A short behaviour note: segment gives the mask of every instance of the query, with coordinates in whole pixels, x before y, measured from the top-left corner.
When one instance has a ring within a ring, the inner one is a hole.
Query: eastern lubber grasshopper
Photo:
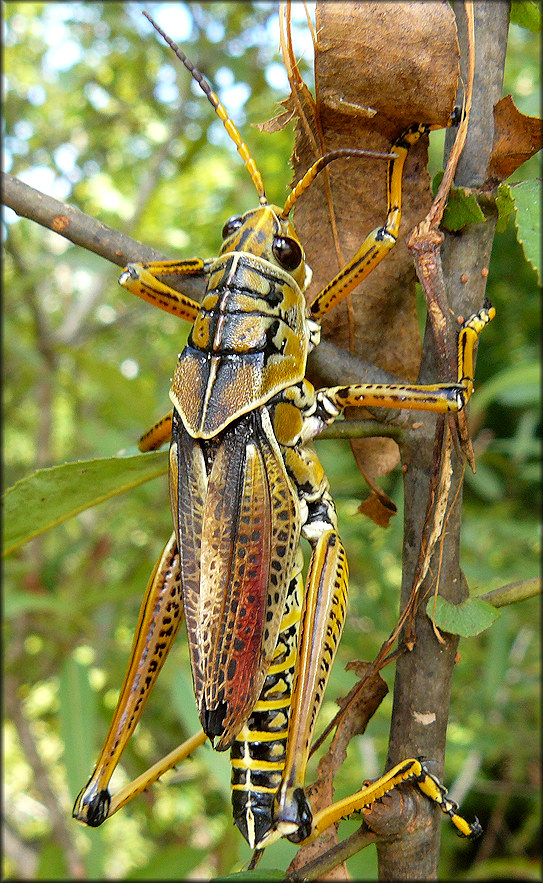
[[[459,332],[457,381],[449,384],[411,385],[358,384],[315,390],[305,377],[307,355],[319,342],[319,320],[353,290],[393,248],[400,222],[402,169],[409,148],[432,127],[421,124],[410,126],[393,144],[391,154],[371,156],[387,159],[387,221],[369,234],[351,260],[306,307],[303,294],[311,275],[289,213],[319,172],[338,157],[369,155],[362,150],[335,150],[317,160],[290,193],[283,208],[268,204],[260,174],[243,140],[207,81],[173,42],[152,22],[203,90],[236,145],[258,193],[259,207],[226,221],[218,258],[128,265],[118,281],[133,294],[193,324],[188,343],[179,358],[170,394],[174,410],[141,438],[140,449],[151,450],[170,440],[170,501],[175,529],[152,573],[141,608],[129,665],[113,721],[93,775],[76,800],[74,817],[95,827],[209,737],[217,750],[231,749],[233,819],[251,846],[261,849],[283,835],[294,842],[311,840],[336,821],[372,803],[400,783],[411,779],[448,814],[463,836],[479,833],[478,821],[468,824],[420,759],[408,759],[356,794],[313,816],[304,792],[305,773],[315,724],[345,619],[348,581],[347,563],[328,482],[309,442],[350,406],[380,406],[445,412],[462,410],[473,392],[473,348],[481,330],[495,315],[490,304],[464,322]],[[179,628],[185,611],[195,695],[203,730],[111,800],[108,782],[136,725]],[[207,291],[201,305],[156,278],[173,276],[205,278]],[[305,587],[302,578],[301,536],[310,542],[312,552]]]

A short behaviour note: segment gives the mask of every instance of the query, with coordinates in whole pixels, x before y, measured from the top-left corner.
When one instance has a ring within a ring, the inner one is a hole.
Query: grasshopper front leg
[[[167,312],[193,323],[199,310],[199,304],[187,296],[175,290],[159,280],[156,276],[200,276],[207,279],[211,265],[213,261],[197,258],[185,260],[161,262],[133,263],[128,265],[119,278],[119,284],[138,297]]]

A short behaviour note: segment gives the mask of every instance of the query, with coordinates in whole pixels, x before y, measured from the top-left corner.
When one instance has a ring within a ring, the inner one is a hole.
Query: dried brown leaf
[[[494,107],[495,130],[493,148],[489,163],[488,174],[492,180],[502,181],[508,178],[521,165],[542,148],[542,123],[541,119],[524,115],[515,107],[511,94],[502,98]]]
[[[371,519],[377,525],[384,528],[388,527],[390,522],[391,517],[395,515],[397,511],[397,507],[389,497],[383,493],[377,494],[372,490],[370,496],[360,504],[357,511]]]
[[[377,525],[384,528],[388,527],[390,520],[397,512],[397,508],[393,500],[375,483],[378,476],[386,475],[395,468],[400,459],[399,448],[394,439],[374,437],[375,438],[354,439],[350,441],[352,451],[358,466],[371,491],[370,496],[361,503],[357,511],[371,519]]]
[[[280,131],[285,128],[292,119],[293,115],[293,110],[288,109],[287,105],[288,99],[280,104],[287,108],[276,115],[276,116],[262,123],[258,124],[257,128],[261,131],[271,134]]]
[[[373,487],[373,483],[376,478],[387,474],[398,465],[400,458],[398,446],[394,440],[389,438],[376,438],[351,439],[351,447],[354,455],[369,484]],[[372,467],[364,466],[370,461]],[[360,417],[360,410],[357,416]]]
[[[316,100],[313,107],[304,99],[305,124],[298,122],[293,161],[296,181],[316,158],[315,143],[321,153],[341,147],[354,147],[386,152],[401,131],[414,122],[446,124],[454,104],[458,73],[458,48],[454,15],[447,3],[317,3]],[[412,380],[417,376],[420,360],[420,340],[415,307],[415,273],[404,243],[408,231],[426,214],[432,199],[426,165],[426,145],[421,143],[410,152],[405,168],[403,192],[404,212],[397,245],[379,267],[323,321],[323,335],[335,343],[389,371]],[[350,159],[336,161],[315,182],[296,206],[294,219],[314,275],[307,299],[311,300],[353,254],[370,231],[384,222],[386,211],[386,166],[383,161]],[[329,175],[332,200],[327,200],[325,175]]]
[[[458,51],[454,18],[448,5],[431,3],[325,3],[317,5],[316,112],[324,141],[322,151],[351,146],[383,151],[411,123],[421,121],[446,125],[454,102],[458,68]],[[425,149],[420,145],[407,160],[404,184],[404,216],[398,243],[390,255],[353,295],[354,314],[353,345],[351,349],[347,303],[340,304],[323,323],[325,336],[390,371],[412,378],[416,377],[420,356],[419,336],[414,307],[414,272],[403,241],[409,228],[424,215],[431,201]],[[386,211],[386,167],[382,161],[343,160],[331,165],[330,172],[342,257],[337,254],[331,234],[331,208],[324,203],[322,182],[316,181],[297,208],[296,220],[314,275],[310,298],[335,274],[373,228],[383,223]],[[296,142],[295,151],[296,178],[314,160],[314,154],[307,154],[307,144]],[[348,103],[348,113],[339,112],[340,103]],[[368,106],[377,112],[370,120],[367,116]]]

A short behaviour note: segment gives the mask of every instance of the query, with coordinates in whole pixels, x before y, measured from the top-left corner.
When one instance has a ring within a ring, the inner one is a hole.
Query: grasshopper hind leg
[[[98,789],[94,783],[88,783],[81,791],[77,797],[74,806],[74,817],[89,827],[98,827],[108,818],[111,804],[111,796],[108,788]]]
[[[93,774],[76,799],[73,810],[73,817],[84,824],[93,827],[99,826],[113,811],[109,789],[110,779],[137,724],[183,619],[179,558],[175,536],[171,536],[153,570],[141,607],[130,659],[114,716]]]

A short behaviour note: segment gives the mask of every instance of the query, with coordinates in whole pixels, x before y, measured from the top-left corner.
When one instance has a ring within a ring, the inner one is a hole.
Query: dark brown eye
[[[222,235],[223,239],[225,239],[237,230],[242,224],[242,216],[231,216],[225,223],[222,229]]]
[[[302,253],[301,248],[298,242],[288,237],[280,236],[276,236],[273,241],[272,252],[279,263],[287,270],[293,270],[298,267],[302,259]]]

